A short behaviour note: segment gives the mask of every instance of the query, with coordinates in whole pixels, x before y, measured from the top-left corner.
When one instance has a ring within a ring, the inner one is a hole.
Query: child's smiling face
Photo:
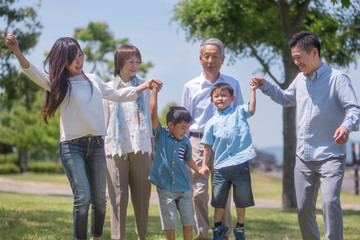
[[[219,111],[222,111],[229,107],[232,101],[234,101],[234,96],[231,96],[229,91],[227,89],[223,89],[219,88],[213,91],[211,98],[211,102],[217,107]]]

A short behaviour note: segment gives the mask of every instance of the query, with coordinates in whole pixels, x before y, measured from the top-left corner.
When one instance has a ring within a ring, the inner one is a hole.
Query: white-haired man
[[[192,147],[192,156],[194,161],[201,167],[203,156],[203,152],[204,146],[201,142],[206,122],[211,118],[216,110],[210,100],[210,92],[213,86],[217,83],[224,82],[229,84],[233,87],[235,99],[232,104],[232,107],[243,104],[243,100],[240,88],[239,82],[234,78],[221,74],[220,70],[225,58],[224,53],[224,45],[219,39],[211,38],[204,41],[200,47],[200,60],[203,70],[199,76],[186,83],[183,90],[182,104],[191,114],[193,118],[189,131],[189,136]],[[210,228],[208,217],[208,204],[209,200],[208,187],[208,177],[201,177],[189,169],[191,191],[193,198],[193,204],[196,223],[196,239],[209,239],[208,232]],[[223,220],[224,225],[231,229],[231,222],[230,205],[231,199],[229,196]],[[209,162],[209,169],[213,172],[213,155]],[[223,239],[227,239],[231,232],[229,230]]]

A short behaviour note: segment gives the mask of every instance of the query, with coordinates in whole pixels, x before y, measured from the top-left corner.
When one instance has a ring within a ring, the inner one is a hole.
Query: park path
[[[49,195],[57,196],[72,197],[72,193],[71,189],[69,185],[62,184],[44,183],[25,181],[17,181],[9,179],[3,176],[0,176],[0,192],[19,193],[26,194]],[[256,206],[263,208],[280,208],[281,204],[280,202],[264,200],[256,201]],[[153,191],[150,198],[150,202],[156,204],[158,203],[158,198],[157,193]],[[360,204],[359,207],[360,210]]]
[[[17,181],[6,178],[4,175],[0,177],[0,192],[19,193],[26,194],[49,195],[57,196],[72,197],[72,192],[70,186],[65,184],[42,183],[26,181]],[[281,202],[274,201],[262,199],[255,199],[255,207],[260,208],[281,208]],[[343,189],[345,191],[354,192],[354,180],[350,178],[344,178]],[[342,204],[342,208],[348,210],[353,210],[360,211],[360,200],[358,204]],[[151,195],[150,202],[156,204],[158,203],[158,197],[156,192],[152,192]],[[280,177],[282,176],[278,173],[271,174],[275,177]]]

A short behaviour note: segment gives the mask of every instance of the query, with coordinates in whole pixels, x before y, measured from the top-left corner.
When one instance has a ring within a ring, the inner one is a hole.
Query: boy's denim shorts
[[[175,229],[179,227],[178,215],[177,211],[179,211],[180,216],[181,220],[183,226],[191,226],[195,225],[195,222],[192,205],[192,197],[190,191],[182,192],[172,192],[163,188],[157,186],[157,190],[159,199],[161,220],[162,224],[162,230],[168,230]]]
[[[225,208],[231,185],[233,185],[233,197],[236,208],[244,208],[254,206],[254,202],[253,197],[251,186],[251,180],[249,168],[249,163],[248,161],[241,164],[229,167],[214,170],[214,175],[212,187],[212,198],[211,203],[212,207],[217,208]]]

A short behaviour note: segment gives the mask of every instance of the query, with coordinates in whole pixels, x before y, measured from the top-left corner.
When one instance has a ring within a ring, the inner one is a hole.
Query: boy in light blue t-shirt
[[[246,119],[254,114],[256,103],[256,96],[255,96],[257,85],[250,85],[251,95],[249,104],[244,104],[234,108],[230,107],[230,103],[234,100],[233,89],[228,83],[218,83],[211,89],[211,102],[217,107],[217,111],[211,119],[206,123],[203,137],[201,142],[205,144],[203,158],[202,169],[208,170],[207,164],[212,151],[215,153],[214,164],[214,174],[212,188],[212,196],[211,205],[215,208],[213,233],[214,235],[214,240],[222,239],[229,228],[221,222],[231,185],[233,185],[233,195],[237,213],[237,224],[234,230],[234,234],[237,240],[245,240],[245,231],[244,224],[246,207],[254,206],[254,202],[251,187],[251,181],[249,167],[249,161],[256,156],[255,149],[251,139],[250,130]]]
[[[167,240],[171,240],[175,239],[175,230],[179,225],[177,211],[180,214],[183,227],[183,240],[192,240],[192,227],[195,223],[192,205],[192,199],[190,189],[188,172],[186,166],[188,166],[196,172],[203,176],[205,175],[205,170],[199,168],[192,159],[191,146],[190,142],[186,135],[191,122],[191,115],[184,107],[171,107],[166,117],[168,128],[162,127],[157,116],[157,97],[158,87],[154,86],[152,90],[152,94],[150,102],[150,110],[155,143],[155,157],[153,166],[149,178],[152,183],[156,186],[159,198],[161,220],[162,224],[162,229],[165,230]]]

